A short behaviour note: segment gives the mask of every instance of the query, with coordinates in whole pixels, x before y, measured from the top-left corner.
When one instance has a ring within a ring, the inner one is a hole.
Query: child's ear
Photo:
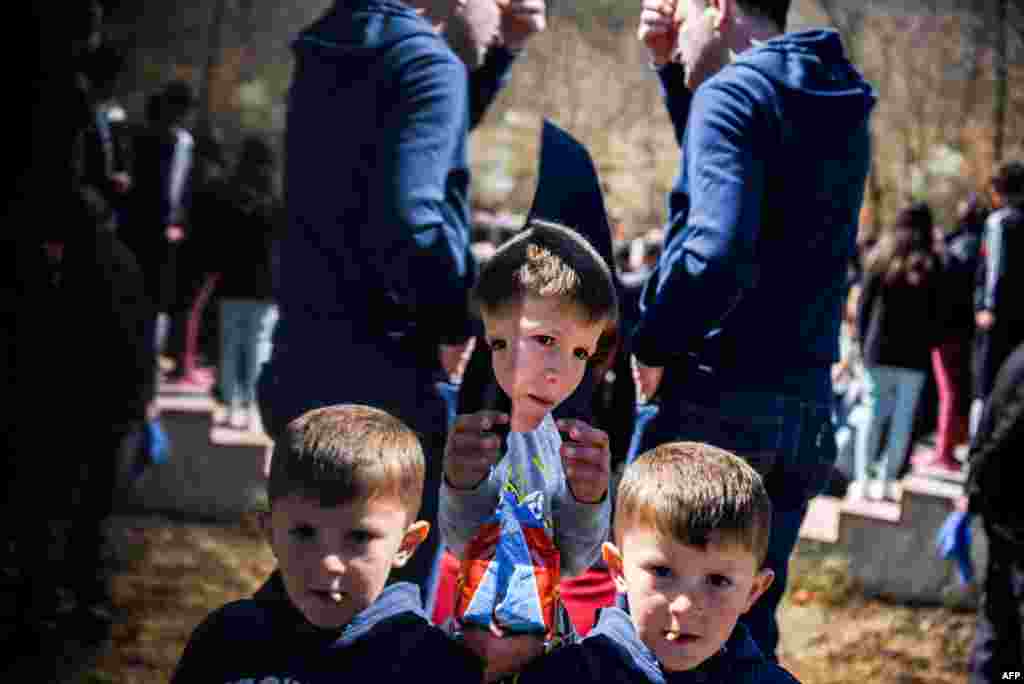
[[[617,546],[611,542],[605,542],[602,546],[602,555],[604,560],[608,567],[611,576],[616,587],[617,592],[623,594],[627,593],[627,587],[624,576],[623,561],[621,553]]]
[[[393,560],[393,567],[402,567],[407,563],[420,544],[427,538],[430,530],[430,523],[420,520],[411,524],[406,531],[399,548]]]
[[[748,597],[747,604],[743,612],[748,611],[756,602],[760,597],[773,583],[775,578],[775,574],[773,570],[769,568],[763,568],[755,575],[750,594]]]

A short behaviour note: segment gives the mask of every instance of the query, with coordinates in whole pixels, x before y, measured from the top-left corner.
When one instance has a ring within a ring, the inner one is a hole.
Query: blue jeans
[[[868,413],[867,425],[858,433],[854,469],[854,480],[866,480],[868,464],[878,456],[880,472],[886,481],[897,480],[905,462],[912,434],[916,407],[926,379],[925,371],[879,365],[865,365],[864,372],[865,393],[864,400]],[[887,420],[891,424],[885,450],[879,456],[879,449],[883,428]]]
[[[263,364],[269,359],[271,352],[271,337],[278,318],[277,306],[264,300],[226,299],[221,301],[221,351],[219,381],[224,404],[234,407],[252,407],[256,400],[256,384]]]
[[[680,396],[687,383],[673,383],[661,399],[657,414],[647,424],[638,450],[641,454],[660,444],[672,441],[699,441],[728,450],[742,457],[761,474],[773,506],[773,512],[768,551],[764,566],[775,571],[775,581],[746,615],[741,618],[766,656],[774,659],[779,638],[776,611],[786,589],[789,559],[796,544],[809,501],[823,491],[830,479],[837,452],[829,399],[816,402],[760,392],[725,392],[698,398]]]

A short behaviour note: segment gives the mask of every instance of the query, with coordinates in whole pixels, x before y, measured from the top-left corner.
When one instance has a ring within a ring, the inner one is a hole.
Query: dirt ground
[[[96,653],[84,670],[70,680],[77,684],[96,683],[139,684],[167,681],[193,627],[223,602],[250,595],[271,571],[274,559],[261,538],[255,518],[246,518],[232,525],[187,523],[154,516],[116,518],[113,530],[124,561],[114,580],[114,598],[121,615],[108,644]],[[793,582],[780,615],[783,642],[780,654],[783,664],[805,684],[914,684],[958,684],[965,680],[965,665],[974,627],[974,613],[943,608],[912,608],[864,598],[846,578],[841,561],[830,548],[802,541],[791,567]]]

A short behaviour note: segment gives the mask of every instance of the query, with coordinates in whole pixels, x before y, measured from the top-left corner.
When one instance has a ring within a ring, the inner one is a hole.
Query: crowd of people
[[[295,60],[283,148],[256,134],[232,148],[199,113],[191,84],[172,80],[148,99],[143,123],[133,123],[113,99],[124,58],[103,40],[101,3],[84,3],[69,82],[71,127],[65,162],[72,178],[30,238],[12,241],[3,310],[15,332],[4,348],[12,388],[63,387],[63,421],[85,448],[64,462],[25,456],[53,431],[53,412],[20,410],[9,418],[3,565],[14,602],[5,641],[56,639],[68,628],[101,640],[114,620],[103,526],[123,481],[124,450],[156,420],[160,385],[215,390],[231,427],[265,430],[273,440],[264,527],[278,567],[254,597],[223,606],[195,629],[173,681],[326,681],[360,667],[396,682],[435,667],[457,681],[549,680],[582,674],[599,681],[796,681],[778,663],[778,609],[807,506],[843,469],[849,498],[899,499],[922,389],[931,371],[939,390],[937,446],[914,466],[961,470],[960,445],[969,445],[969,510],[981,514],[994,543],[971,661],[971,681],[990,682],[1021,664],[1024,638],[1012,607],[1024,605],[1024,556],[1000,459],[1020,444],[1020,354],[1024,317],[1013,303],[1024,205],[1024,163],[1003,163],[990,178],[988,197],[965,200],[954,231],[943,231],[924,202],[907,205],[875,240],[858,242],[876,93],[851,64],[835,30],[786,31],[790,0],[642,0],[637,23],[681,151],[664,226],[629,244],[615,244],[592,161],[569,134],[546,122],[537,194],[526,224],[500,245],[472,239],[469,138],[546,22],[545,0],[338,0],[292,42]],[[41,210],[39,193],[25,193],[7,212],[21,220]],[[87,311],[89,329],[68,352],[69,324]]]

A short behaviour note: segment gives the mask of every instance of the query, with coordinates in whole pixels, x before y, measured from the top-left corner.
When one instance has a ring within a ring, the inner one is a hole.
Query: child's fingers
[[[607,433],[590,425],[582,420],[565,418],[556,423],[564,441],[571,441],[586,446],[592,446],[606,449],[610,441]]]
[[[567,468],[571,470],[583,473],[594,472],[599,475],[610,472],[610,456],[607,448],[590,447],[574,445],[563,445],[561,452]]]
[[[494,458],[501,445],[498,437],[490,433],[466,432],[456,432],[449,436],[449,454],[463,459],[472,457],[485,452],[488,458]]]
[[[506,413],[488,410],[484,410],[469,414],[462,414],[457,416],[452,428],[453,433],[470,433],[474,432],[479,433],[485,432],[493,426],[497,424],[507,424],[510,420],[510,416]]]

